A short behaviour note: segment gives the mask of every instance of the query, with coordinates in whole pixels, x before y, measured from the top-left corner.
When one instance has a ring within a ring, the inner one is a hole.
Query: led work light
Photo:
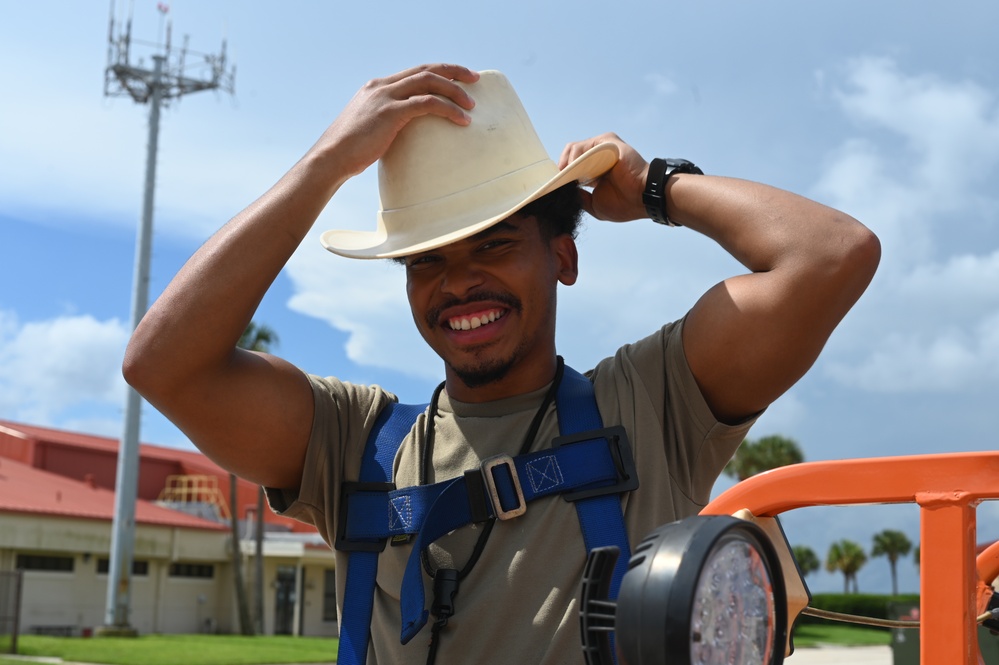
[[[616,650],[618,665],[779,665],[783,663],[787,636],[787,607],[785,587],[777,552],[761,528],[750,522],[726,516],[697,516],[658,527],[635,548],[616,601],[607,600],[611,577],[619,553],[617,547],[595,549],[588,558],[582,586],[581,617],[583,647],[587,665],[613,665],[612,650]]]

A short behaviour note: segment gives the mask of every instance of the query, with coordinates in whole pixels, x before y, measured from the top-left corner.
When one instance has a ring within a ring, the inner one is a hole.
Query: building
[[[84,636],[103,624],[117,463],[118,440],[0,420],[0,571],[24,570],[20,632]],[[229,474],[198,452],[141,444],[130,624],[141,633],[239,632],[231,549]],[[337,630],[332,552],[311,527],[263,510],[263,633],[335,637]],[[243,575],[253,615],[256,564],[255,539],[258,487],[239,478],[235,501]]]

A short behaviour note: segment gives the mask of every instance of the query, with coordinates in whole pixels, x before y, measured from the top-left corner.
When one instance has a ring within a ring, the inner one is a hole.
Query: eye
[[[479,250],[482,251],[488,251],[497,249],[508,245],[512,242],[510,239],[502,238],[493,238],[480,245]]]
[[[431,265],[439,261],[441,259],[437,255],[431,254],[424,254],[413,257],[407,261],[406,265],[407,269],[417,269]]]

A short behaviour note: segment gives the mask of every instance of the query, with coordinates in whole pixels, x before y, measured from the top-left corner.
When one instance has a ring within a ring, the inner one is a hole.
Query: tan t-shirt
[[[478,563],[462,582],[455,600],[456,612],[441,635],[437,663],[582,663],[577,596],[585,559],[585,549],[574,505],[554,496],[533,501],[523,516],[496,524]],[[695,514],[707,503],[713,483],[749,429],[752,420],[733,427],[716,422],[699,391],[683,354],[679,321],[638,342],[624,346],[589,372],[604,426],[622,425],[630,436],[641,487],[622,499],[630,541],[634,544],[659,525]],[[315,525],[327,543],[333,542],[341,481],[357,479],[363,447],[380,410],[395,397],[377,386],[362,386],[312,376],[316,410],[300,491],[269,490],[270,503],[278,512]],[[460,403],[441,394],[437,418],[431,483],[449,479],[478,466],[482,459],[502,453],[516,455],[548,388],[526,394],[483,404]],[[405,646],[400,644],[401,618],[399,599],[403,574],[412,546],[386,547],[379,559],[368,663],[425,663],[432,621]],[[470,524],[441,539],[429,549],[434,568],[463,568],[482,527]],[[421,414],[396,456],[393,473],[397,487],[417,485],[427,419]],[[547,448],[558,431],[554,405],[545,417],[531,450]],[[346,581],[347,554],[336,552],[337,598],[340,606]],[[428,610],[433,597],[432,580],[423,574]]]

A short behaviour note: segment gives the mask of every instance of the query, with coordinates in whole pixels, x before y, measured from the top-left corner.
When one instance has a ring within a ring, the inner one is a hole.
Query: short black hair
[[[549,240],[565,233],[576,239],[581,222],[582,204],[578,182],[572,181],[533,201],[524,206],[518,213],[526,217],[534,216],[538,222],[543,239]]]

